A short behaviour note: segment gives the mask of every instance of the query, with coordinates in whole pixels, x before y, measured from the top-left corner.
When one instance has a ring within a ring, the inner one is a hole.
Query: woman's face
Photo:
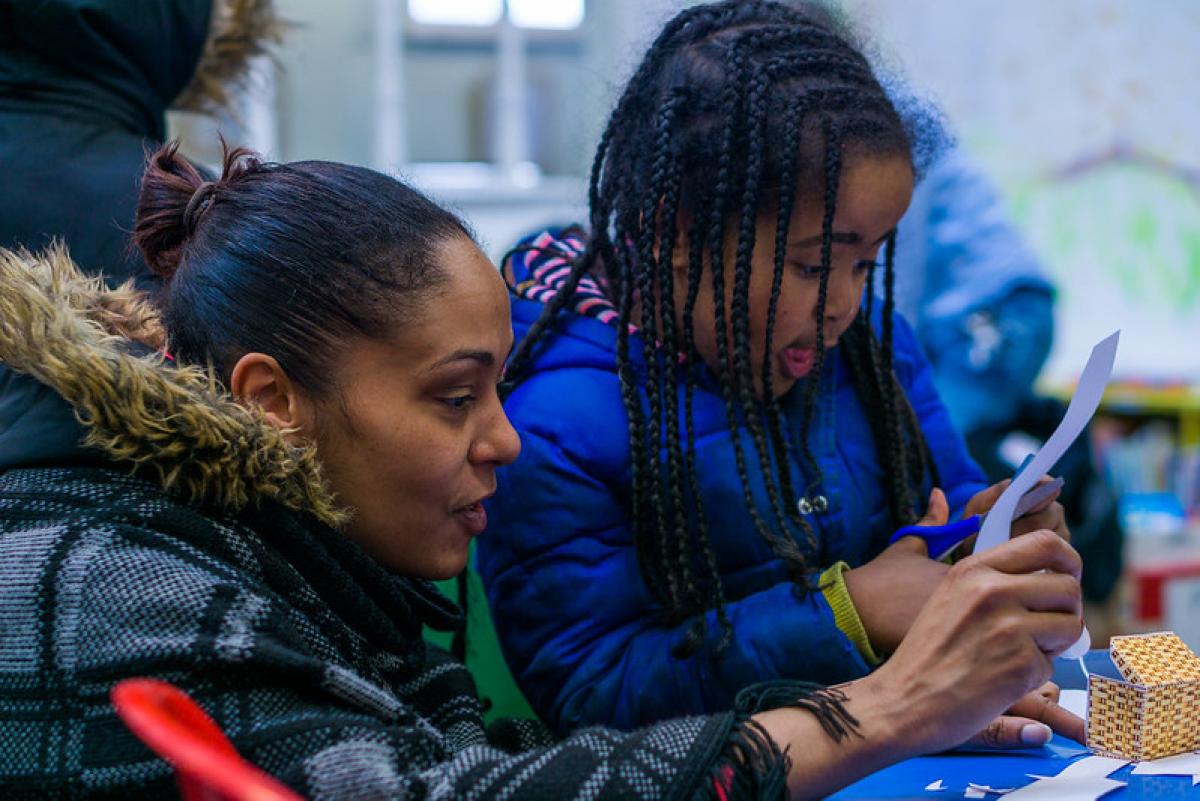
[[[391,341],[364,341],[348,349],[337,377],[341,397],[316,407],[315,435],[319,457],[339,501],[355,511],[346,533],[382,563],[400,573],[437,580],[454,576],[466,566],[470,541],[484,530],[487,519],[481,502],[496,490],[495,468],[513,461],[521,450],[518,437],[505,415],[496,390],[501,371],[513,341],[506,288],[496,269],[472,242],[463,236],[446,242],[435,256],[446,272],[446,281]]]
[[[774,395],[781,396],[815,367],[818,325],[824,326],[824,346],[831,349],[857,316],[869,267],[880,255],[881,248],[909,205],[913,189],[913,174],[909,160],[900,156],[865,156],[849,159],[842,168],[833,225],[832,261],[823,320],[817,317],[820,280],[823,196],[799,193],[791,218],[771,350]],[[756,389],[761,395],[761,376],[774,265],[775,213],[761,214],[757,221],[748,294],[749,339]],[[707,268],[693,317],[697,351],[712,370],[720,372],[711,281]],[[727,240],[724,256],[728,342],[732,359],[731,307],[736,230]],[[676,309],[681,311],[686,291],[687,255],[682,240],[674,250]]]

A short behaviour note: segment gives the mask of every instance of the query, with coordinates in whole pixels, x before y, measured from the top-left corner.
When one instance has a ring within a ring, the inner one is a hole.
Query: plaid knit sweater
[[[81,444],[75,454],[31,454],[25,463],[0,467],[0,797],[174,797],[169,768],[141,745],[115,717],[107,695],[115,682],[131,676],[158,676],[186,690],[214,718],[244,756],[311,799],[408,798],[682,798],[708,794],[763,797],[783,795],[787,760],[748,718],[752,711],[781,703],[800,703],[837,719],[837,700],[797,685],[754,690],[738,712],[673,721],[630,733],[591,728],[557,740],[529,720],[483,726],[480,703],[465,667],[420,638],[423,624],[446,630],[458,624],[459,611],[427,582],[388,573],[336,529],[345,518],[322,480],[314,452],[291,447],[256,414],[235,403],[203,371],[170,365],[156,352],[163,342],[154,311],[129,289],[111,292],[81,277],[63,252],[34,257],[0,251],[0,361],[51,389],[66,424],[80,426]],[[0,420],[0,437],[20,436],[20,421]]]

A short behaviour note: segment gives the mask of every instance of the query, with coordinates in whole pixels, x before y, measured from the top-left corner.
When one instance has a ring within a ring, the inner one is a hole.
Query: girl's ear
[[[230,388],[235,398],[245,404],[256,406],[262,410],[268,423],[284,432],[290,441],[298,435],[312,435],[315,420],[311,403],[285,373],[274,357],[255,352],[244,354],[237,362],[231,372]]]

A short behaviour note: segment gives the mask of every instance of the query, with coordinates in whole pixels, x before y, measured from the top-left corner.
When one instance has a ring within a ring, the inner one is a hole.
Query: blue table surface
[[[1000,788],[1019,788],[1035,780],[1028,775],[1056,776],[1067,764],[1089,754],[1084,746],[1056,735],[1051,743],[1042,748],[1007,751],[957,750],[908,760],[878,772],[850,786],[830,798],[842,801],[873,799],[961,799],[969,782]],[[1111,775],[1113,779],[1128,782],[1128,786],[1103,796],[1104,801],[1200,799],[1200,787],[1193,788],[1191,777],[1147,776],[1130,776],[1134,765],[1128,765]],[[1057,660],[1054,679],[1063,689],[1084,689],[1087,680],[1077,661]],[[1106,651],[1094,650],[1084,658],[1089,672],[1104,675],[1117,675]],[[923,788],[939,779],[947,789],[929,792]],[[988,795],[989,801],[997,801],[1004,796]]]

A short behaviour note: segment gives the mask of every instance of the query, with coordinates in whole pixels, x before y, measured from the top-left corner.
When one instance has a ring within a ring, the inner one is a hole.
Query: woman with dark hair
[[[917,156],[934,149],[942,132],[932,118],[899,111],[857,46],[833,19],[801,4],[733,0],[690,7],[666,24],[629,81],[601,138],[591,177],[589,230],[556,230],[528,240],[506,261],[518,344],[509,365],[506,410],[523,438],[523,458],[500,472],[500,493],[489,505],[495,535],[480,543],[477,563],[509,665],[534,709],[559,730],[595,723],[627,728],[674,716],[725,710],[744,686],[773,678],[836,683],[862,676],[895,650],[949,566],[930,559],[916,537],[887,546],[899,527],[986,511],[1003,487],[987,488],[932,387],[930,370],[909,327],[894,313],[892,260],[896,226],[911,199]],[[1016,717],[997,731],[999,744],[1045,743],[1050,729]],[[1051,528],[1066,536],[1061,507],[1052,503],[1014,525],[1014,534]],[[1068,714],[1055,725],[1079,738],[1083,722]]]
[[[210,184],[169,146],[154,155],[143,179],[135,236],[147,263],[167,281],[158,307],[129,287],[110,291],[82,276],[61,250],[40,257],[0,250],[0,361],[55,391],[68,407],[59,424],[78,427],[76,451],[0,463],[0,785],[6,798],[172,796],[170,771],[121,727],[106,699],[115,681],[156,675],[196,697],[245,757],[311,798],[649,798],[818,796],[899,758],[961,742],[1050,673],[1050,657],[1074,641],[1079,628],[1078,557],[1054,535],[1027,537],[955,567],[941,583],[906,644],[875,675],[834,689],[784,682],[751,687],[728,713],[670,721],[630,733],[593,728],[556,741],[527,720],[483,726],[479,699],[463,666],[421,639],[422,626],[453,629],[460,614],[428,581],[458,574],[487,519],[480,502],[495,490],[495,469],[516,459],[520,445],[496,392],[512,336],[505,286],[458,219],[400,182],[362,168],[319,162],[265,165],[241,150],[228,153],[221,178]]]

